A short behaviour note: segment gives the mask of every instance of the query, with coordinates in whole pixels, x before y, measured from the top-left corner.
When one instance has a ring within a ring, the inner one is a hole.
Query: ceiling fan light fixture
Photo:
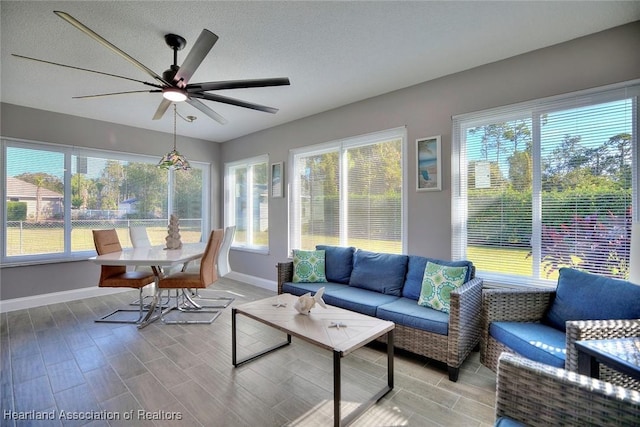
[[[186,91],[178,88],[170,87],[163,89],[163,97],[168,100],[174,102],[182,102],[186,100],[187,96]]]

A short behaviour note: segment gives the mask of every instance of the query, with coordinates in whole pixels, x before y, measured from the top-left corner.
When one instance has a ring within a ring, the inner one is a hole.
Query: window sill
[[[239,246],[232,246],[231,249],[235,251],[251,253],[265,255],[269,255],[269,249],[267,248],[254,248]]]

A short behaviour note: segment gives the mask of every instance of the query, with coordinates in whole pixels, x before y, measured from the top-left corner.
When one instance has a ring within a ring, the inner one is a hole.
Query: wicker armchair
[[[507,347],[489,335],[489,327],[492,322],[500,321],[523,322],[540,322],[549,308],[555,297],[555,290],[549,289],[484,289],[482,303],[480,359],[482,364],[493,370],[497,371],[499,357],[503,352],[516,353],[511,349]],[[565,368],[570,371],[577,372],[577,351],[573,343],[578,340],[599,339],[608,339],[640,336],[640,319],[632,320],[607,320],[567,321],[566,326],[566,349]],[[600,378],[606,381],[625,387],[640,390],[640,382],[601,365]]]
[[[480,315],[483,280],[474,277],[476,271],[472,270],[471,280],[455,291],[451,292],[448,335],[442,335],[402,325],[396,324],[394,331],[394,347],[408,351],[446,364],[450,381],[457,381],[460,367],[470,353],[477,348],[480,338],[480,325],[478,320]],[[289,262],[277,263],[278,294],[282,293],[283,283],[291,281],[293,276],[293,263]],[[377,340],[386,343],[386,334]]]
[[[531,361],[521,356],[505,353],[499,356],[496,393],[496,419],[505,418],[532,426],[637,426],[640,419],[640,393],[558,368]]]

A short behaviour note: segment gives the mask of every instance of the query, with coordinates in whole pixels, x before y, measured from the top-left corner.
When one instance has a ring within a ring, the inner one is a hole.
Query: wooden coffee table
[[[283,294],[273,297],[240,305],[232,308],[232,363],[236,367],[290,344],[292,336],[333,352],[334,385],[334,426],[347,425],[378,401],[394,387],[393,344],[393,335],[394,323],[329,305],[326,309],[317,305],[308,316],[300,314],[293,307],[298,297],[290,294]],[[387,333],[387,370],[388,384],[370,399],[359,406],[343,420],[340,415],[341,389],[341,359],[357,349],[379,337]],[[286,341],[241,359],[237,358],[237,337],[236,330],[238,313],[284,332],[287,336]]]

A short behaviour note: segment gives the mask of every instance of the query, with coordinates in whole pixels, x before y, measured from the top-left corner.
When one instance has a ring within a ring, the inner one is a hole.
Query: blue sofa
[[[447,364],[450,381],[457,381],[460,366],[469,354],[479,344],[482,280],[474,277],[476,271],[470,261],[446,261],[411,255],[401,255],[372,252],[349,247],[318,245],[316,249],[324,252],[326,282],[293,282],[294,266],[292,261],[278,263],[278,293],[289,293],[295,295],[302,295],[308,292],[314,293],[324,286],[324,301],[328,304],[394,322],[396,326],[394,333],[394,346]],[[450,294],[450,308],[449,313],[418,305],[424,272],[428,261],[452,267],[467,267],[465,283]],[[379,340],[385,341],[386,335]]]
[[[640,287],[627,281],[600,276],[569,268],[561,268],[556,289],[484,289],[483,294],[481,353],[481,363],[495,371],[502,352],[515,353],[534,361],[577,372],[577,351],[573,343],[577,340],[618,338],[640,336]],[[624,375],[605,369],[600,376],[607,381],[630,388],[639,388],[640,383]]]

